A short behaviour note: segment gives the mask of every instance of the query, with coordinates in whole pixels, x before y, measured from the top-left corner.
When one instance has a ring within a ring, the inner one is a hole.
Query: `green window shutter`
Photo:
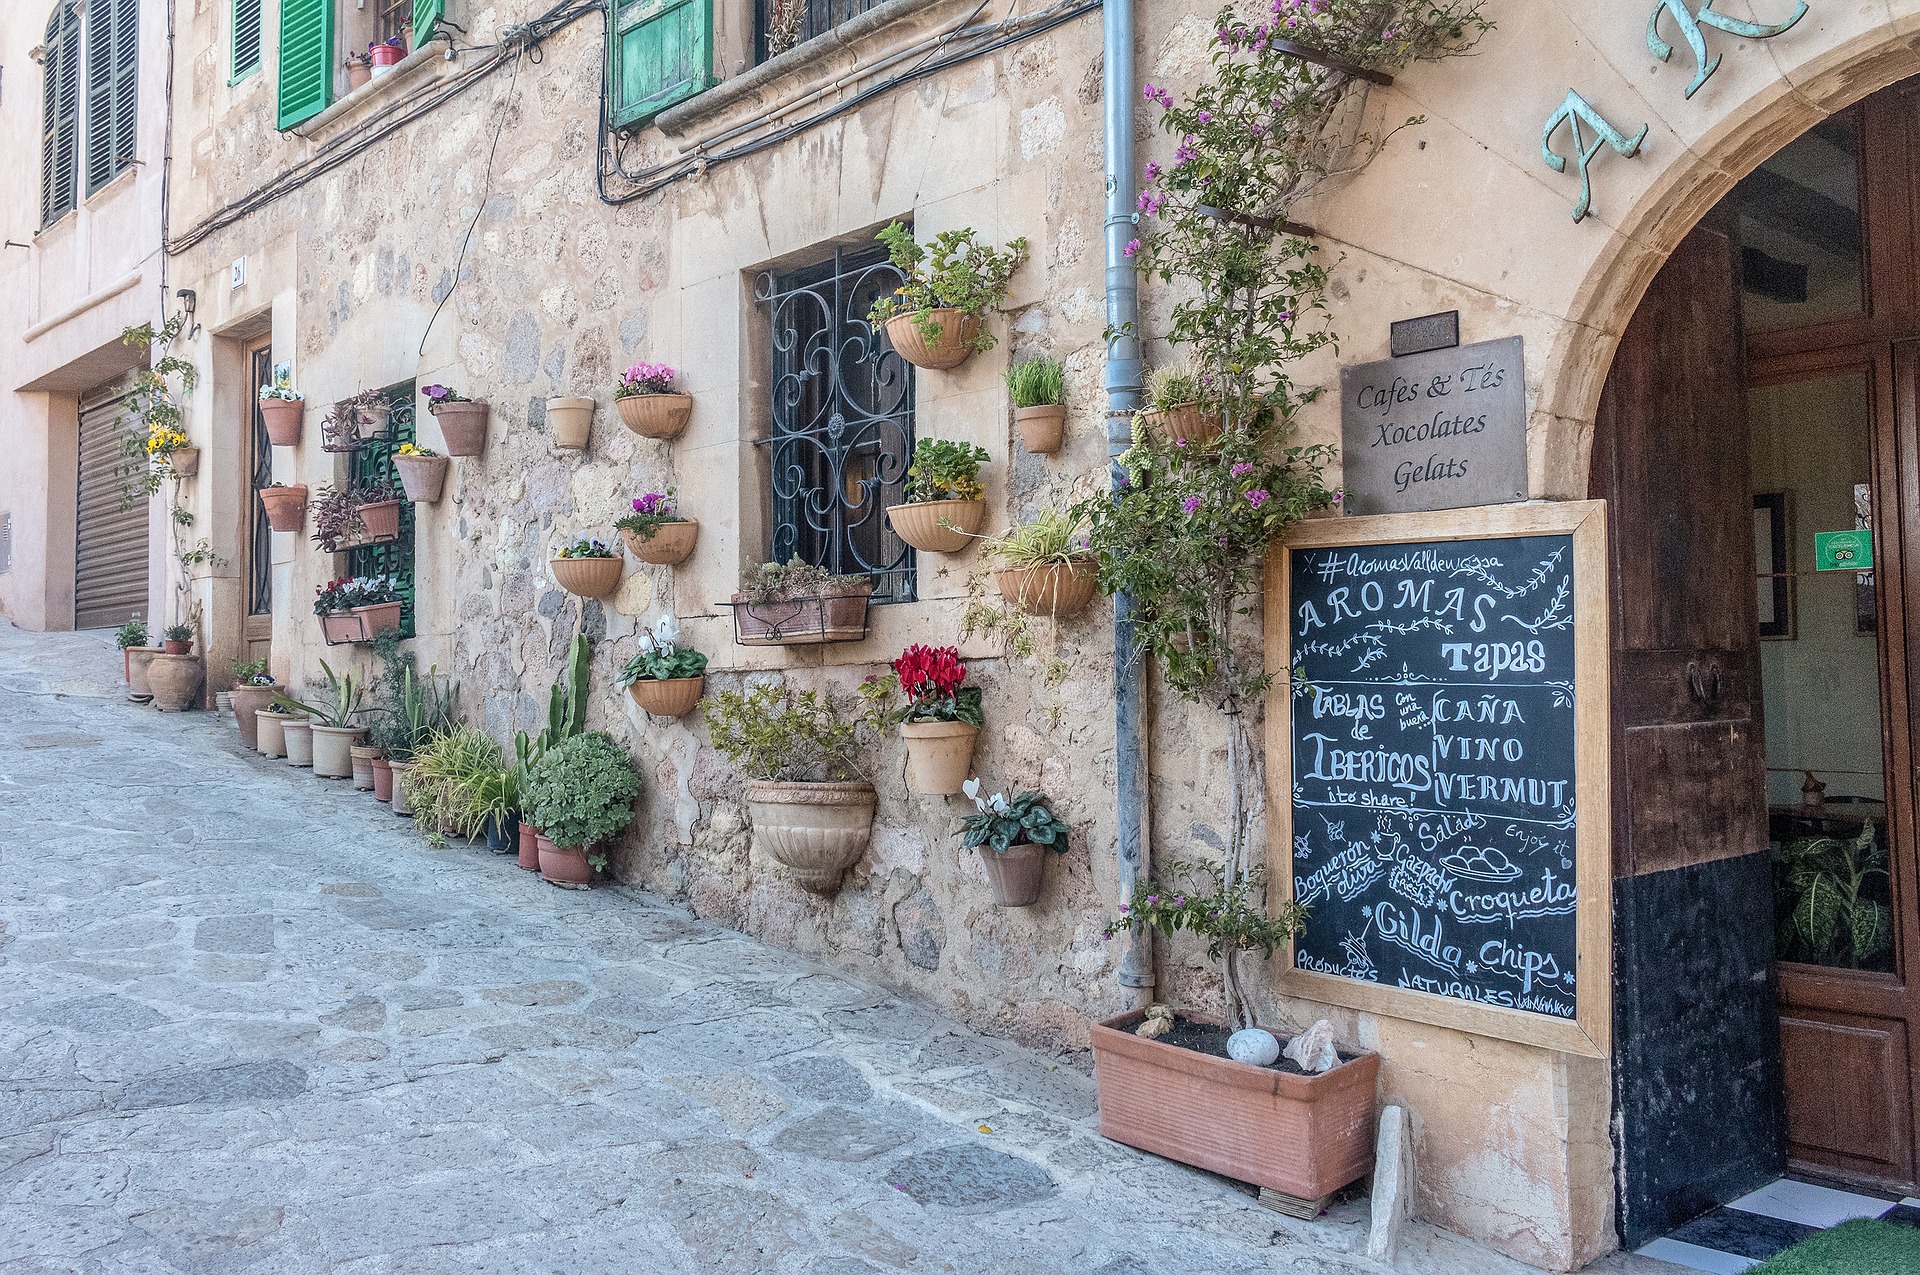
[[[412,48],[417,49],[424,46],[432,37],[435,25],[444,13],[444,0],[413,0]]]
[[[278,94],[277,128],[284,131],[320,113],[331,103],[333,83],[334,10],[332,0],[281,0],[277,90]]]
[[[94,0],[87,13],[86,171],[89,196],[130,167],[135,157],[138,83],[138,0]]]
[[[261,64],[263,0],[231,0],[230,84],[260,69]]]
[[[40,225],[49,227],[79,204],[80,150],[80,17],[71,0],[63,0],[47,21],[46,59],[42,67],[46,80],[41,92],[40,175]]]
[[[625,127],[648,120],[669,106],[705,90],[712,83],[712,0],[623,0],[610,30],[611,121],[615,127]]]

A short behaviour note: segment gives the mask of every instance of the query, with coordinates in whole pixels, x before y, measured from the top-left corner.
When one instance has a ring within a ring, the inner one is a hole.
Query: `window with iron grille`
[[[135,157],[138,83],[138,0],[92,0],[87,12],[86,127],[87,194],[91,195],[133,165]]]
[[[81,20],[76,0],[63,0],[54,10],[46,26],[43,59],[43,134],[41,204],[41,226],[46,227],[77,206],[80,110]]]
[[[755,60],[757,64],[830,30],[878,5],[882,0],[754,0],[755,24]]]
[[[273,483],[272,449],[259,399],[255,396],[251,402],[250,436],[251,442],[250,504],[253,510],[249,541],[248,616],[270,616],[272,611],[272,535],[264,504],[256,494]],[[263,347],[253,351],[251,384],[264,386],[274,383],[272,347]]]
[[[840,249],[814,266],[761,277],[758,294],[770,324],[771,436],[758,444],[767,449],[772,507],[771,560],[785,562],[797,558],[840,574],[872,576],[875,601],[906,601],[915,598],[915,555],[889,527],[883,511],[904,498],[914,442],[914,371],[865,317],[876,298],[893,292],[904,278],[881,247]]]
[[[405,36],[414,19],[414,0],[375,0],[374,25],[374,42],[383,43],[395,37],[402,37],[402,48],[406,47]]]
[[[230,83],[234,83],[260,69],[262,57],[262,17],[264,0],[231,0],[230,13]]]
[[[400,532],[398,538],[385,543],[363,546],[348,550],[348,576],[390,575],[395,579],[403,606],[399,636],[409,639],[415,635],[416,605],[415,572],[415,506],[407,500],[400,505]],[[352,460],[352,482],[358,487],[397,487],[401,484],[392,458],[402,444],[415,441],[415,383],[407,381],[382,389],[391,406],[390,429],[384,437],[362,442]]]

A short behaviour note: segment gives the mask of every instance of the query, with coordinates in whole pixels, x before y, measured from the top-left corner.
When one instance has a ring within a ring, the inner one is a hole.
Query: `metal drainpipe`
[[[1103,15],[1106,188],[1105,250],[1106,316],[1111,338],[1105,372],[1110,481],[1117,491],[1126,479],[1117,458],[1131,443],[1131,417],[1139,402],[1142,379],[1136,273],[1124,250],[1137,231],[1133,136],[1134,76],[1134,0],[1104,0]],[[1127,593],[1115,597],[1114,646],[1116,705],[1117,885],[1122,900],[1130,899],[1135,883],[1150,873],[1147,686],[1143,667],[1131,659],[1133,640],[1132,603]],[[1135,1008],[1150,1003],[1155,980],[1152,930],[1135,928],[1125,945],[1117,977],[1120,985],[1131,990]]]

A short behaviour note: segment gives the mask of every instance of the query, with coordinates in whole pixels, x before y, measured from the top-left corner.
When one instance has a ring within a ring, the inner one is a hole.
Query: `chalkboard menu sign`
[[[1305,931],[1293,947],[1288,981],[1326,999],[1582,1052],[1603,1052],[1608,999],[1607,692],[1603,506],[1588,502],[1323,521],[1304,525],[1285,547],[1273,583],[1286,649],[1281,742],[1285,838],[1281,877],[1309,913]]]

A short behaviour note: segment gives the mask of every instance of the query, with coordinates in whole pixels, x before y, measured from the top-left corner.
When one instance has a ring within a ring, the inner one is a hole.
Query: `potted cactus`
[[[978,687],[962,686],[967,671],[954,647],[933,648],[915,644],[893,661],[890,674],[868,678],[861,688],[874,726],[881,731],[897,725],[907,747],[907,786],[910,791],[931,795],[959,794],[968,775],[975,741],[983,722],[982,693]]]
[[[643,630],[640,651],[628,663],[622,672],[621,683],[636,706],[657,717],[681,717],[697,706],[704,686],[704,671],[709,660],[705,654],[678,645],[679,629],[674,616],[666,615],[657,624]]]
[[[686,559],[692,551],[698,535],[699,522],[678,514],[674,488],[669,487],[665,493],[650,492],[632,500],[632,511],[615,522],[629,552],[642,561],[657,565],[675,565]]]
[[[876,236],[887,245],[892,263],[903,274],[903,282],[893,293],[882,296],[870,307],[869,322],[884,326],[889,341],[902,358],[918,367],[940,370],[956,367],[973,355],[993,347],[995,340],[982,321],[1006,299],[1012,274],[1027,254],[1027,240],[1017,237],[1000,250],[976,242],[972,228],[938,234],[929,246],[919,244],[909,227],[894,221]]]
[[[635,433],[654,439],[670,439],[678,436],[688,423],[693,403],[692,395],[672,389],[677,373],[668,365],[642,362],[626,369],[615,388],[615,404],[622,423]]]
[[[978,812],[963,819],[963,847],[979,851],[996,907],[1024,907],[1036,902],[1043,882],[1046,851],[1064,854],[1068,848],[1068,829],[1051,811],[1048,798],[1042,793],[1024,790],[1010,800],[999,792],[982,798],[980,780],[970,777],[961,789],[975,804]]]
[[[961,552],[972,544],[986,511],[983,487],[978,478],[979,465],[989,462],[990,455],[977,445],[929,438],[917,440],[910,469],[905,503],[888,508],[887,517],[896,535],[918,550],[951,554]]]

